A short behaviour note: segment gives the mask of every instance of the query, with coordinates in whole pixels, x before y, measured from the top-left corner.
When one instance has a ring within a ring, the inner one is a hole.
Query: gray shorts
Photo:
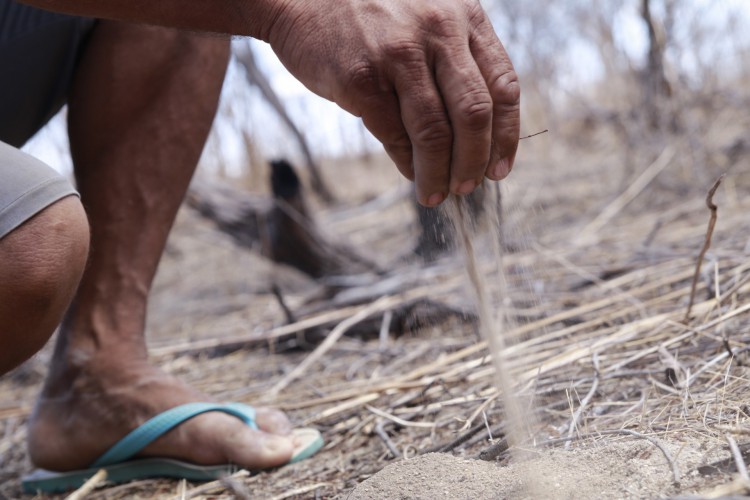
[[[45,164],[13,147],[0,142],[0,239],[42,210],[53,203],[65,197],[78,194],[67,179]]]
[[[20,4],[10,0],[0,0],[0,239],[30,218],[59,199],[76,194],[75,190],[67,180],[48,166],[13,147],[20,147],[55,115],[66,102],[76,66],[91,31],[95,24],[95,20],[53,13]]]

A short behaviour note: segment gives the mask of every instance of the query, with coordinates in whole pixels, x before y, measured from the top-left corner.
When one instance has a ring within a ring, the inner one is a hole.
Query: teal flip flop
[[[232,464],[204,466],[169,458],[152,458],[130,459],[136,454],[160,436],[187,420],[205,412],[218,411],[237,417],[254,430],[258,428],[255,422],[255,408],[239,403],[217,404],[200,402],[181,405],[166,411],[152,418],[131,432],[113,446],[86,469],[66,472],[56,472],[39,469],[24,477],[22,483],[24,492],[29,494],[61,492],[79,487],[101,469],[107,470],[107,483],[117,484],[137,479],[158,478],[177,478],[192,481],[203,481],[214,480],[236,472],[242,468]],[[299,445],[288,463],[294,463],[312,456],[323,446],[323,440],[319,431],[309,428],[301,428],[293,431]]]

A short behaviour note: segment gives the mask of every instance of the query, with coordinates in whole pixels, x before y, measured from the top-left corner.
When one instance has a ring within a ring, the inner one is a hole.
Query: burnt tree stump
[[[195,186],[189,192],[187,203],[205,217],[213,221],[220,230],[230,235],[238,245],[253,248],[260,248],[262,254],[274,261],[291,266],[314,278],[330,276],[377,272],[376,265],[344,245],[330,241],[319,229],[308,209],[303,190],[303,186],[290,163],[282,159],[270,162],[271,170],[270,181],[273,198],[249,193],[226,184],[214,182]]]
[[[414,252],[426,262],[432,262],[449,251],[455,248],[456,243],[455,230],[446,212],[445,204],[432,208],[425,207],[416,202],[416,196],[414,202],[419,228],[419,236]],[[484,187],[480,187],[466,197],[472,222],[477,226],[485,218],[485,203],[489,195]],[[501,207],[497,206],[498,215],[501,215]]]

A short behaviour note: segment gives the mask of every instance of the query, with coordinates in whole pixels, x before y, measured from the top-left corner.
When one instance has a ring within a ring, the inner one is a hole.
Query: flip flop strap
[[[258,428],[255,422],[255,409],[247,405],[236,403],[220,404],[196,402],[177,406],[153,417],[131,432],[115,444],[92,464],[92,468],[108,466],[126,461],[139,452],[156,439],[180,424],[200,414],[213,411],[219,411],[237,417],[254,430]]]

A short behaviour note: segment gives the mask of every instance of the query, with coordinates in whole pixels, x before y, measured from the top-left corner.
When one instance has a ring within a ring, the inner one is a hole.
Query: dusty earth
[[[687,473],[676,486],[670,465],[660,451],[649,443],[617,442],[570,450],[554,450],[543,453],[536,452],[508,466],[436,453],[425,455],[393,464],[357,486],[347,498],[351,500],[359,500],[380,498],[419,499],[449,498],[454,499],[520,499],[543,498],[555,499],[648,498],[661,498],[678,492],[698,489],[705,484],[709,469],[700,469],[708,456],[707,451],[698,449],[687,443],[671,445],[672,453],[679,453],[676,464]]]

